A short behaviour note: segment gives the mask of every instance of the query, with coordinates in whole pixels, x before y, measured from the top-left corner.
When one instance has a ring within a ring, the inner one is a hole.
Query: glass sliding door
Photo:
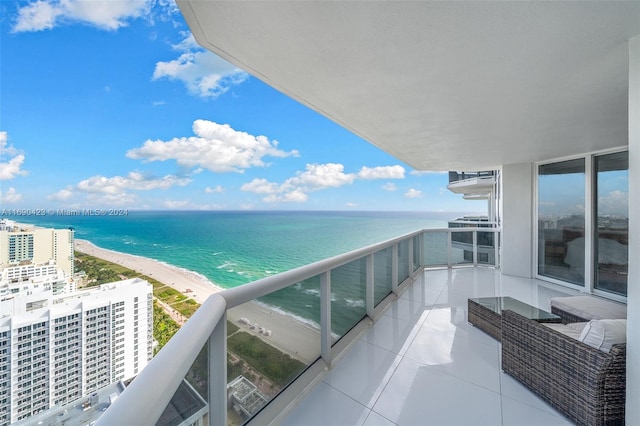
[[[598,243],[594,246],[595,254],[595,289],[626,296],[627,292],[628,248],[628,151],[595,156],[594,171],[596,177],[595,192],[595,239]]]
[[[544,276],[584,286],[585,268],[585,158],[571,160],[539,166],[538,175],[538,274]]]

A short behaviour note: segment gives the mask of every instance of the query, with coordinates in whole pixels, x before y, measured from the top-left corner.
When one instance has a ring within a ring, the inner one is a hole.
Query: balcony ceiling
[[[614,2],[499,2],[397,1],[207,2],[200,0],[177,0],[198,43],[289,96],[339,124],[418,170],[491,170],[501,165],[536,161],[628,145],[628,40],[640,33],[640,1]]]

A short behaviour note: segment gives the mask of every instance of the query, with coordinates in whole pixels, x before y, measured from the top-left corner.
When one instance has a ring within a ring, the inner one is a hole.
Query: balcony
[[[506,294],[548,310],[549,297],[570,291],[541,282],[507,277],[492,267],[478,267],[478,233],[493,233],[491,241],[497,241],[498,228],[458,228],[420,231],[212,295],[104,414],[97,424],[156,424],[183,379],[187,379],[209,404],[208,424],[265,424],[273,422],[287,424],[417,424],[427,416],[437,424],[474,422],[480,417],[489,424],[509,424],[525,418],[546,424],[568,424],[564,418],[500,371],[498,342],[466,323],[467,298]],[[465,233],[474,246],[470,260],[452,242],[452,234]],[[295,300],[284,310],[270,308],[278,301]]]

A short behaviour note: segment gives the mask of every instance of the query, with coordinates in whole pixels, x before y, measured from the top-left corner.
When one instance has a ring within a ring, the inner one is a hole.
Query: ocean
[[[198,273],[222,288],[230,288],[372,244],[384,241],[419,229],[447,227],[447,221],[462,215],[454,213],[429,212],[277,211],[130,211],[125,216],[73,216],[9,217],[18,222],[35,224],[39,226],[59,228],[74,227],[76,238],[88,240],[102,248],[146,257]],[[316,306],[319,299],[317,283],[308,282],[268,298],[263,301],[315,324],[319,319],[319,311]],[[336,300],[342,304],[347,317],[358,315],[365,305],[360,290],[332,285]],[[352,319],[346,318],[333,325],[337,334],[351,326]]]

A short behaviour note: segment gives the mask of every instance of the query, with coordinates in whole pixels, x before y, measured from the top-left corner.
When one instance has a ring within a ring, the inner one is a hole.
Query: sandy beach
[[[279,312],[254,302],[250,302],[227,310],[228,319],[245,331],[255,335],[284,352],[308,364],[316,360],[320,353],[320,341],[319,330],[297,320],[291,316]],[[177,290],[201,304],[211,295],[223,290],[207,279],[193,272],[160,262],[152,259],[101,248],[86,240],[75,239],[75,249],[80,252],[121,265],[142,274],[153,278],[164,284]]]
[[[151,259],[143,257],[105,249],[96,246],[90,242],[85,240],[75,239],[75,249],[80,252],[114,263],[118,264],[150,277],[183,293],[201,304],[212,294],[221,291],[221,288],[215,285],[210,281],[205,278],[187,270],[182,269]]]

